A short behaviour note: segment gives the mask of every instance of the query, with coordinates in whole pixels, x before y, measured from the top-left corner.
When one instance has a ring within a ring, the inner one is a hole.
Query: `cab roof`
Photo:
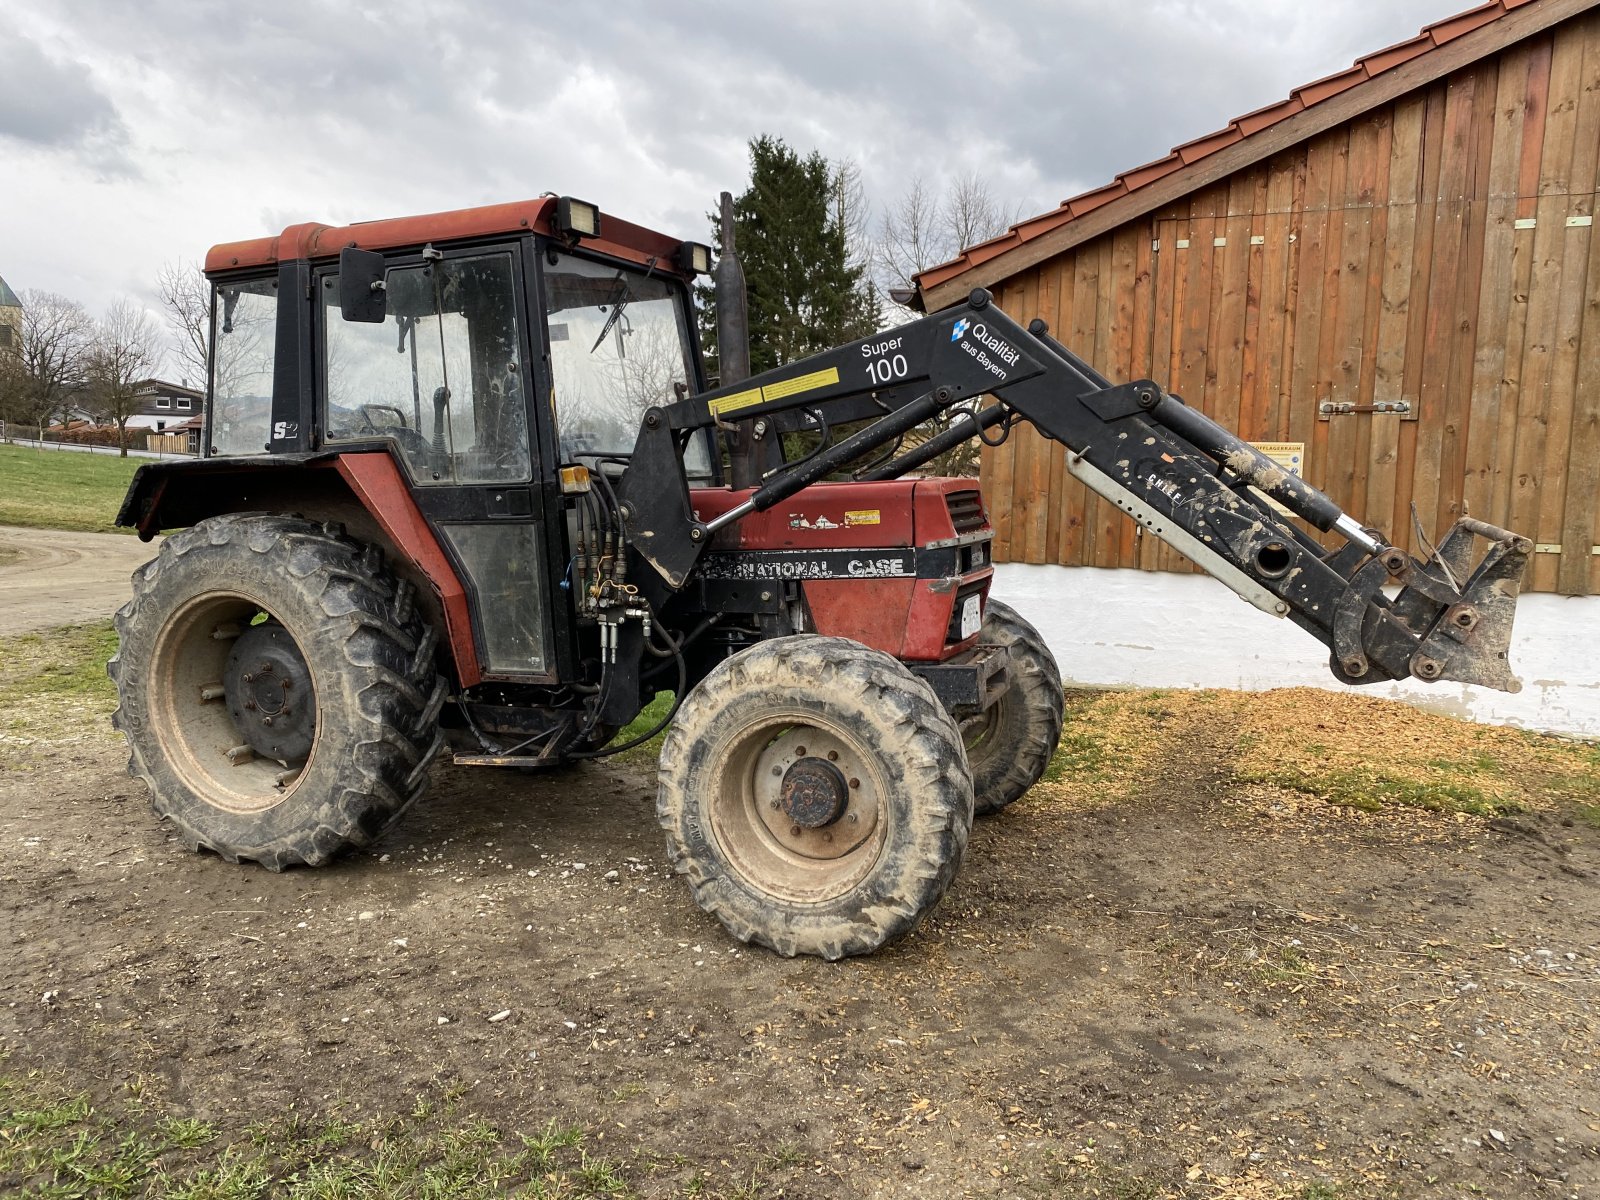
[[[215,245],[207,254],[204,268],[209,275],[293,261],[334,258],[346,246],[379,251],[503,235],[517,235],[531,231],[553,236],[557,198],[546,196],[535,199],[423,215],[368,221],[337,228],[314,222],[291,225],[277,235]],[[643,264],[653,257],[658,271],[679,274],[675,256],[680,241],[602,212],[599,237],[582,239],[585,248]]]

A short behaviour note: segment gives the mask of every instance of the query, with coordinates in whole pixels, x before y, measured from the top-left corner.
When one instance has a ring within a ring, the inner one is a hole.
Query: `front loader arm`
[[[1520,687],[1505,659],[1517,597],[1532,546],[1527,539],[1474,520],[1459,521],[1427,561],[1416,560],[1339,509],[1331,500],[1150,380],[1113,385],[1051,336],[1041,320],[1023,329],[979,290],[957,306],[748,380],[647,412],[620,494],[628,540],[673,588],[682,587],[714,530],[753,511],[762,511],[877,449],[895,444],[907,430],[958,403],[988,393],[996,403],[974,415],[962,415],[932,441],[867,473],[869,479],[901,475],[983,428],[1024,419],[1066,447],[1070,473],[1257,607],[1295,621],[1331,649],[1334,674],[1348,683],[1406,678],[1450,679],[1512,691]],[[747,500],[705,525],[690,508],[681,452],[692,430],[746,420],[765,439],[793,426],[797,409],[836,425],[870,419],[870,423],[804,461],[775,466]],[[1331,552],[1280,516],[1267,498],[1344,543]],[[1480,562],[1472,563],[1472,546],[1478,537],[1490,543]]]

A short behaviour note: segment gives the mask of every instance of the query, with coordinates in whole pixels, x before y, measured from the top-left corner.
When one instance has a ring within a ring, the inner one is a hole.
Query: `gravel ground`
[[[503,1129],[576,1121],[639,1195],[1269,1197],[1575,1196],[1600,1190],[1600,829],[1553,783],[1510,816],[1334,805],[1236,766],[1299,696],[1145,697],[1103,718],[1137,754],[1091,753],[1080,724],[1066,771],[996,818],[979,822],[954,891],[918,933],[875,957],[838,964],[781,959],[731,942],[667,870],[647,765],[613,762],[540,777],[438,766],[434,791],[387,841],[325,869],[274,874],[185,852],[155,820],[98,720],[28,744],[0,773],[0,1045],[13,1071],[37,1067],[107,1097],[136,1084],[145,1102],[204,1118],[231,1135],[265,1114],[382,1118],[441,1085]],[[1347,713],[1327,697],[1315,725],[1331,759],[1362,743],[1375,700]]]
[[[158,544],[129,536],[0,526],[0,637],[110,617],[129,597],[131,572],[155,555]]]

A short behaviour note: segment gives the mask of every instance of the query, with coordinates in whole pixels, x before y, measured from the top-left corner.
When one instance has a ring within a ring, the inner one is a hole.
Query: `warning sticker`
[[[773,402],[792,396],[838,384],[840,378],[837,368],[830,368],[794,377],[708,401],[708,407],[713,414],[721,414],[760,404]]]
[[[873,509],[871,510],[847,510],[844,515],[846,525],[876,525],[881,523],[881,510]]]
[[[1252,446],[1272,460],[1287,473],[1296,477],[1302,477],[1305,458],[1305,442],[1251,442]],[[1276,511],[1286,516],[1294,516],[1284,505],[1269,497],[1263,497]]]

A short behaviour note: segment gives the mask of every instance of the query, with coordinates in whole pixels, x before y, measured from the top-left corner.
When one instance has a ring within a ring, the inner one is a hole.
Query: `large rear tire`
[[[964,739],[973,777],[976,813],[982,816],[998,812],[1024,794],[1043,776],[1057,747],[1063,724],[1064,696],[1058,665],[1036,628],[1003,602],[989,599],[979,641],[1007,648],[1009,681],[1006,692],[980,718],[965,727]]]
[[[832,960],[871,952],[913,930],[944,894],[957,871],[970,831],[973,793],[959,731],[930,688],[892,657],[844,639],[806,635],[764,642],[720,664],[687,695],[662,749],[657,810],[675,869],[687,877],[697,902],[740,940],[765,945],[787,956],[810,954]]]
[[[348,848],[369,845],[422,795],[442,739],[438,718],[446,687],[434,668],[435,633],[418,610],[411,585],[386,571],[380,551],[344,536],[342,529],[293,518],[248,514],[211,518],[164,540],[157,557],[133,575],[133,597],[115,617],[121,648],[108,665],[120,702],[112,722],[128,738],[131,774],[149,786],[154,807],[195,849],[209,848],[232,863],[246,858],[276,871],[295,864],[321,865]]]

